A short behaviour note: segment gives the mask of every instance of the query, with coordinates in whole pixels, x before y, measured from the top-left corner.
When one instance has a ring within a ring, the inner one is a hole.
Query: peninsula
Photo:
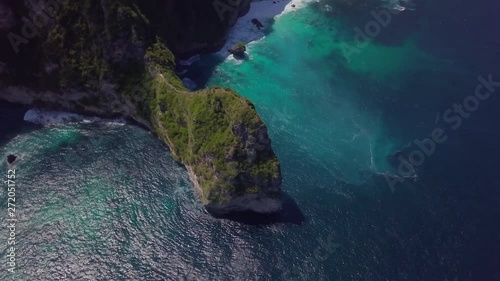
[[[45,109],[60,110],[104,117],[124,117],[132,119],[153,131],[169,146],[174,157],[186,167],[194,186],[207,210],[216,216],[243,211],[262,213],[276,213],[281,207],[281,176],[280,165],[272,149],[266,127],[250,101],[227,88],[215,87],[193,92],[187,90],[175,74],[175,56],[186,58],[196,53],[216,51],[223,46],[229,29],[238,17],[248,12],[250,0],[242,0],[235,4],[214,5],[211,1],[181,0],[156,1],[152,0],[94,0],[78,1],[56,0],[39,1],[21,0],[17,1],[0,1],[0,99],[14,103],[26,104]]]

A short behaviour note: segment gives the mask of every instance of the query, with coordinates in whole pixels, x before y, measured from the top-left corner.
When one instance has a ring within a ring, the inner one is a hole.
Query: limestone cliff
[[[232,6],[215,7],[213,2],[198,0],[137,1],[131,0],[90,0],[82,1],[52,0],[0,0],[0,99],[18,103],[31,104],[41,107],[103,116],[132,118],[157,133],[170,147],[173,155],[185,165],[195,186],[208,210],[217,215],[235,211],[273,212],[279,210],[281,175],[279,163],[272,150],[266,127],[256,112],[252,103],[229,89],[217,87],[189,93],[174,74],[175,60],[167,45],[178,55],[186,56],[195,52],[213,50],[222,46],[229,27],[248,7],[250,1],[231,1]]]

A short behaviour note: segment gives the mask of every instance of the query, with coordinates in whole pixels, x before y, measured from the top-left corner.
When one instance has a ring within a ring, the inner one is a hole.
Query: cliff
[[[256,112],[252,103],[229,89],[219,87],[211,88],[192,93],[188,92],[174,73],[175,59],[168,46],[178,55],[187,56],[195,52],[215,50],[223,45],[230,25],[248,8],[249,1],[241,1],[222,10],[211,2],[192,0],[177,1],[91,0],[77,2],[62,0],[0,1],[0,99],[47,108],[111,117],[129,117],[156,132],[169,146],[175,158],[185,165],[204,205],[213,214],[223,214],[236,211],[274,212],[280,209],[281,174],[279,163],[272,150],[266,127]]]
[[[250,4],[251,0],[213,0],[209,1],[203,0],[152,0],[150,1],[137,1],[139,6],[150,20],[155,23],[155,33],[164,38],[170,50],[178,57],[183,58],[188,57],[201,52],[213,52],[219,50],[225,43],[229,29],[236,21],[238,17],[247,13],[250,8]]]

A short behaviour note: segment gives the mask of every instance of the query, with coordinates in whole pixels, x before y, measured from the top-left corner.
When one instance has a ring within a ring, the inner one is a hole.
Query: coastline
[[[277,1],[269,0],[261,0],[259,1],[252,1],[250,4],[250,10],[244,15],[239,17],[234,26],[230,28],[225,44],[220,50],[209,54],[211,54],[226,59],[233,59],[227,50],[240,41],[247,45],[260,40],[265,37],[268,26],[272,24],[274,20],[285,14],[296,11],[307,6],[310,3],[314,2],[316,0],[281,0]],[[179,60],[179,65],[183,67],[188,67],[197,61],[202,57],[199,53],[184,60]],[[259,20],[264,26],[262,29],[257,28],[251,21],[254,18]],[[180,70],[181,74],[185,70]]]
[[[206,53],[198,53],[186,59],[181,59],[177,60],[176,75],[179,76],[184,86],[191,91],[194,91],[204,87],[201,85],[197,85],[189,76],[184,74],[189,73],[190,67],[206,55],[216,57],[221,60],[232,60],[237,64],[241,63],[241,59],[234,58],[227,50],[239,42],[243,42],[249,50],[253,44],[258,42],[266,37],[270,25],[281,16],[288,13],[294,12],[318,0],[282,0],[278,1],[268,0],[256,0],[251,2],[249,11],[244,15],[238,18],[234,26],[230,28],[225,42],[222,48],[218,51]],[[255,18],[265,26],[261,29],[257,28],[251,21]],[[251,51],[248,56],[251,57]]]
[[[142,118],[138,109],[133,102],[117,93],[113,85],[110,83],[105,85],[95,92],[91,91],[87,92],[78,91],[72,92],[63,92],[63,95],[49,91],[38,91],[23,87],[10,86],[2,87],[2,99],[10,102],[28,105],[33,108],[25,116],[24,120],[40,125],[44,125],[61,124],[75,122],[90,123],[101,119],[89,117],[87,116],[99,116],[99,118],[129,118],[142,125],[154,133],[156,128],[149,121]],[[201,188],[200,183],[191,166],[184,161],[180,157],[180,161],[189,171],[189,175],[192,183],[195,188]],[[281,9],[278,7],[284,8],[289,1],[281,1],[282,5],[273,4],[269,1],[255,2],[258,4],[276,5],[268,15],[273,15],[270,19],[279,14]],[[174,143],[169,140],[166,134],[162,134],[163,139],[167,144],[173,156],[177,155],[174,147]],[[251,206],[251,209],[264,210],[279,209],[277,208],[263,207],[253,204],[248,204],[245,199],[245,206]],[[278,173],[279,179],[281,176],[279,169],[271,171],[269,173]],[[246,16],[248,17],[254,16],[255,9]],[[250,105],[247,109],[257,114]],[[244,170],[253,176],[253,170]],[[276,160],[273,153],[269,161]],[[261,148],[251,147],[247,149],[257,149],[261,152]],[[43,108],[42,112],[36,108]],[[238,205],[238,200],[233,206]],[[231,44],[230,41],[225,44]],[[262,188],[268,188],[267,185]],[[266,145],[270,143],[266,141]],[[262,145],[258,143],[254,145]]]

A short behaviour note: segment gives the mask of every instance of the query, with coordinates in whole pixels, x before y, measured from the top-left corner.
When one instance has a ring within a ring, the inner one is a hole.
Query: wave
[[[390,9],[397,11],[402,12],[406,10],[415,10],[415,5],[412,0],[385,0],[385,6]]]
[[[104,119],[99,117],[91,116],[87,116],[74,113],[59,111],[51,111],[34,108],[27,111],[24,116],[24,121],[32,123],[42,125],[58,125],[70,123],[88,123],[103,122],[110,125],[123,125],[128,123],[125,119]]]
[[[89,117],[73,113],[64,112],[58,111],[47,111],[39,109],[30,109],[25,113],[24,118],[25,121],[37,124],[46,125],[52,125],[68,123],[72,123],[81,122],[88,123],[95,122],[101,119],[97,117]]]

